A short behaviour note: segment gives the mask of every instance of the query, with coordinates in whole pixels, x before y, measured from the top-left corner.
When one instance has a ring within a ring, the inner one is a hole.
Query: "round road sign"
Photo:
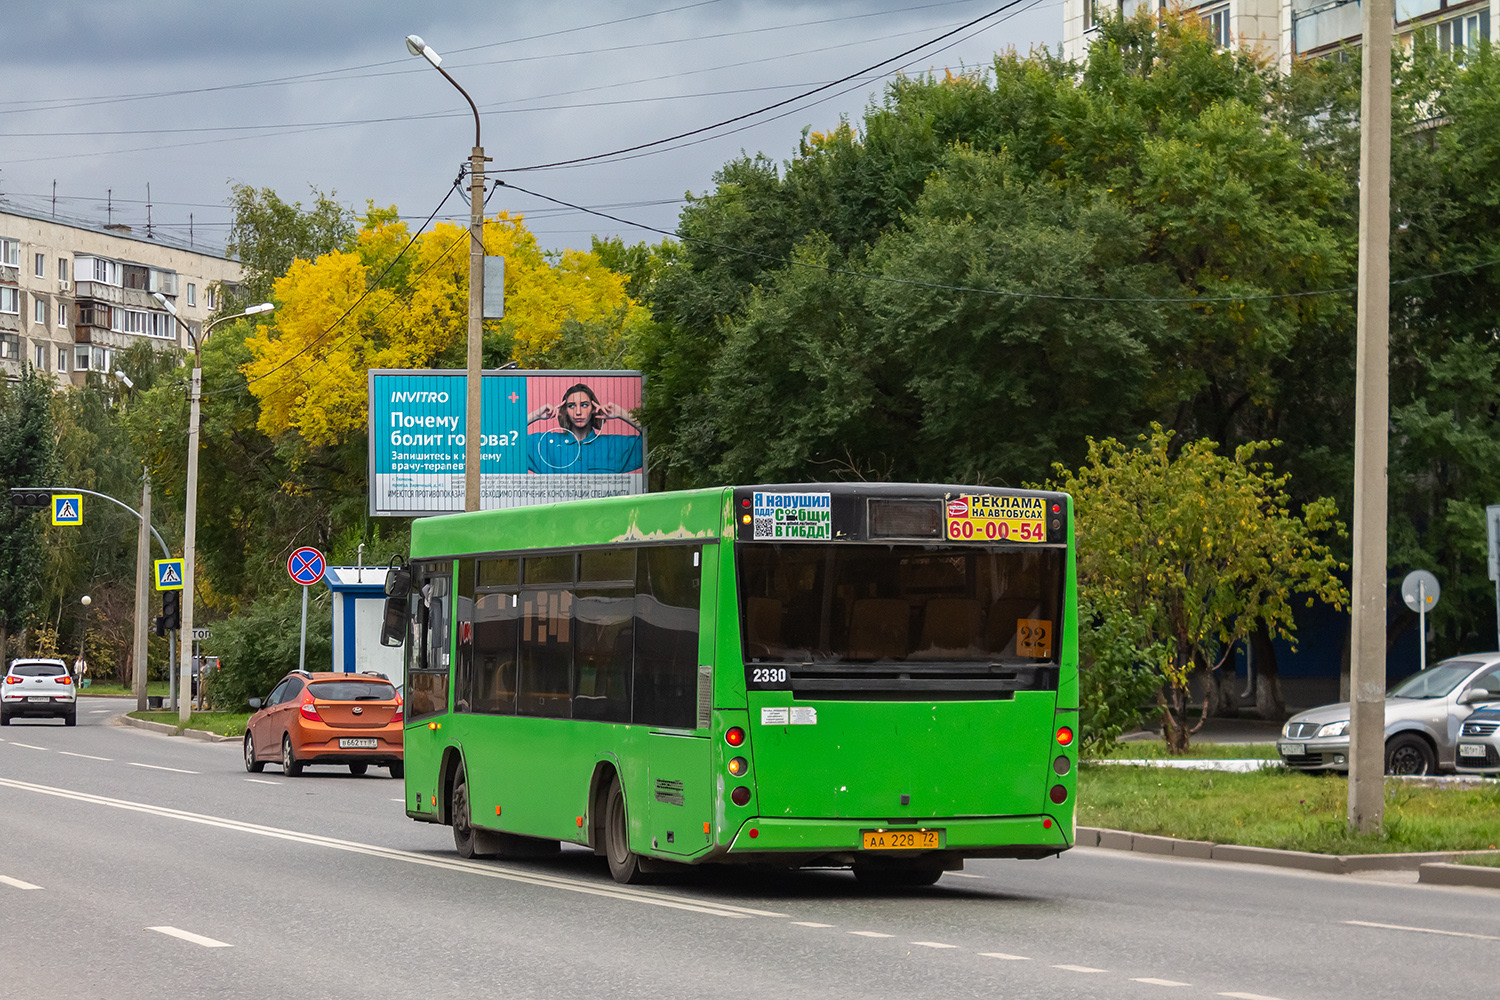
[[[1440,598],[1440,586],[1436,577],[1430,572],[1421,569],[1411,571],[1404,579],[1401,586],[1401,593],[1404,604],[1413,612],[1422,612],[1431,611]]]
[[[309,586],[321,581],[326,569],[326,561],[324,555],[317,549],[310,547],[302,547],[292,553],[288,560],[287,569],[293,581],[304,586]]]

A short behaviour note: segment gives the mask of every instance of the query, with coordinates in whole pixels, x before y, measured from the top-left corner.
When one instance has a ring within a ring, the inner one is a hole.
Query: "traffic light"
[[[180,630],[180,591],[173,590],[163,592],[163,612],[161,616],[164,630]]]
[[[153,632],[159,637],[164,637],[166,634],[165,622],[163,616],[158,615],[153,620]]]
[[[24,508],[38,507],[43,508],[49,507],[52,502],[52,491],[13,488],[10,493],[11,502],[13,506]]]

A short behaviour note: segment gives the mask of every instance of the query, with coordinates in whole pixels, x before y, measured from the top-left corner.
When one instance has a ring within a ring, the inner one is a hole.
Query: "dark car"
[[[12,661],[0,687],[0,725],[9,725],[12,719],[18,717],[61,718],[67,726],[76,725],[77,687],[63,660],[48,658],[19,658]]]
[[[394,685],[381,674],[293,671],[279,682],[265,700],[250,699],[250,706],[257,710],[248,721],[244,744],[244,761],[247,771],[260,772],[266,763],[279,763],[288,776],[300,775],[306,766],[343,765],[354,775],[363,775],[371,765],[388,768],[392,777],[404,777],[402,700]]]

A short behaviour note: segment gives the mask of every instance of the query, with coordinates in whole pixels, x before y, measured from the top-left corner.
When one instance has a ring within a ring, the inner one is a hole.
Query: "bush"
[[[213,677],[208,693],[214,711],[244,711],[251,696],[263,698],[283,675],[299,666],[302,589],[294,588],[264,597],[224,622],[214,623],[214,652],[220,656],[221,670]],[[332,623],[329,593],[321,587],[309,595],[306,655],[306,667],[310,670],[328,670],[332,662]]]
[[[1158,663],[1171,652],[1166,642],[1145,646],[1146,627],[1123,608],[1081,598],[1079,604],[1080,651],[1080,751],[1083,756],[1100,756],[1113,750],[1121,733],[1139,728],[1147,715],[1150,701],[1166,678]]]

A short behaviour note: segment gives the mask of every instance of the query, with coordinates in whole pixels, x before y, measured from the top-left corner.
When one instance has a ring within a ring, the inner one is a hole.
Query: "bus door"
[[[404,756],[406,805],[409,816],[433,821],[439,813],[437,778],[446,735],[441,728],[429,728],[429,722],[447,712],[452,647],[453,571],[451,560],[414,563],[409,603],[410,610],[405,655],[405,681],[402,693],[405,705]]]
[[[646,773],[633,798],[627,788],[627,807],[633,809],[642,797],[651,847],[665,854],[692,856],[708,850],[709,836],[705,829],[712,817],[710,717],[718,546],[691,545],[647,546],[639,551],[636,592],[634,691],[634,722],[650,727],[644,732]]]

